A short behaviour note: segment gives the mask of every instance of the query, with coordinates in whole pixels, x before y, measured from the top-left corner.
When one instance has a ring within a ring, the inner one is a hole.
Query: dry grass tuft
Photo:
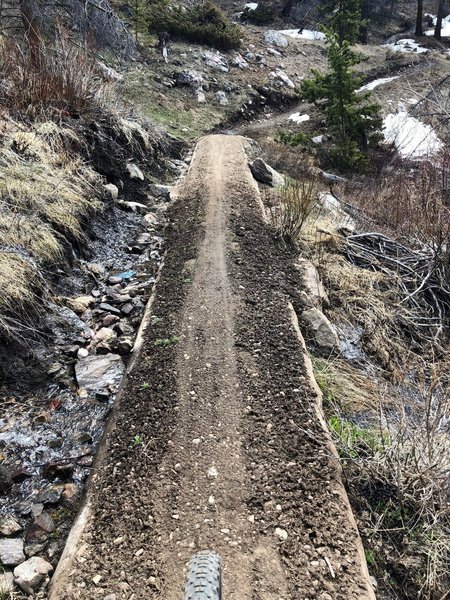
[[[2,295],[0,306],[0,337],[20,335],[20,322],[27,323],[26,317],[39,313],[37,299],[43,288],[43,280],[39,275],[39,271],[51,269],[61,263],[70,244],[84,242],[84,222],[99,209],[99,176],[78,158],[74,158],[66,149],[67,142],[77,142],[75,133],[52,122],[44,122],[26,127],[6,118],[0,125],[1,135],[0,160],[0,257],[1,261],[0,284]]]

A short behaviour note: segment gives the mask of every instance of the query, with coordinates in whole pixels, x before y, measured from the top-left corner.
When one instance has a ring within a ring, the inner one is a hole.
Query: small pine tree
[[[338,37],[339,42],[347,41],[351,44],[356,43],[360,36],[360,32],[364,23],[361,17],[361,0],[325,0],[325,3],[321,11],[326,17],[328,28],[332,30]]]
[[[340,4],[329,18],[330,27],[326,29],[327,53],[329,72],[323,73],[313,70],[313,79],[303,81],[300,90],[303,99],[316,105],[325,116],[330,134],[333,140],[333,147],[330,153],[330,157],[334,165],[341,170],[362,169],[366,168],[368,163],[367,152],[370,143],[379,141],[382,122],[378,106],[369,102],[370,93],[357,93],[362,81],[353,68],[361,61],[361,57],[351,49],[351,45],[358,37],[361,25],[359,0],[342,0],[338,2],[331,0],[329,4]],[[348,40],[344,38],[344,31],[348,32]],[[346,24],[348,18],[348,29]]]

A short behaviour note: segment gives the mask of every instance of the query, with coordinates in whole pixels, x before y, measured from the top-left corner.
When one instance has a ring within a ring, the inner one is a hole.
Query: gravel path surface
[[[243,138],[217,135],[200,140],[190,170],[171,209],[167,253],[140,356],[126,380],[92,479],[80,537],[69,542],[71,552],[55,577],[51,599],[181,599],[187,561],[197,550],[215,549],[222,557],[224,600],[355,599],[374,598],[365,570],[360,543],[341,483],[339,467],[320,419],[319,400],[307,374],[303,350],[288,307],[300,285],[291,264],[294,257],[278,246],[272,231],[263,221],[259,193],[247,167]]]

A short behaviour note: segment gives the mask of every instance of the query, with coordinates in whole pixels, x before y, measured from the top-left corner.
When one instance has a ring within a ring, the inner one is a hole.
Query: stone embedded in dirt
[[[284,183],[284,179],[282,175],[281,175],[271,167],[261,158],[256,158],[253,162],[249,164],[250,169],[254,178],[258,181],[264,184],[269,185],[272,187],[281,187]]]
[[[217,468],[214,466],[213,466],[209,468],[207,474],[208,477],[213,479],[217,478],[218,474]]]
[[[300,272],[306,291],[308,298],[313,306],[320,308],[324,305],[329,306],[329,300],[322,282],[315,266],[309,261],[307,259],[299,258],[295,264],[295,266]]]
[[[72,310],[77,314],[83,314],[93,303],[94,305],[95,299],[90,295],[87,295],[78,297],[74,298],[67,299],[67,304],[71,310]]]
[[[116,338],[117,334],[111,329],[107,327],[102,327],[95,333],[94,338],[94,343],[97,344],[101,342],[110,342]]]
[[[99,309],[119,317],[121,316],[121,311],[118,309],[107,303],[102,303],[99,305]]]
[[[121,337],[116,345],[116,350],[121,356],[126,355],[130,353],[133,347],[134,343],[133,344],[133,339],[129,337]]]
[[[79,360],[75,366],[76,379],[80,388],[84,388],[91,392],[96,392],[107,388],[110,384],[114,384],[119,382],[123,376],[125,368],[120,356],[116,354],[108,354],[99,356],[95,355]]]
[[[149,193],[153,195],[156,198],[161,199],[165,201],[169,201],[170,199],[170,187],[166,185],[158,184],[151,184],[149,187]]]
[[[198,72],[194,70],[184,70],[176,75],[176,86],[188,86],[196,89],[201,87],[203,84],[203,79],[202,75]]]
[[[283,55],[278,51],[276,49],[272,48],[269,47],[267,50],[267,54],[271,54],[270,55],[279,57]]]
[[[117,206],[122,209],[131,212],[139,213],[140,214],[144,214],[148,211],[148,207],[144,204],[136,202],[119,200],[117,203]]]
[[[265,43],[278,47],[287,47],[289,43],[287,38],[282,34],[276,31],[272,30],[267,30],[264,35],[264,39]]]
[[[223,91],[219,91],[216,93],[216,97],[219,102],[220,105],[225,106],[229,104],[228,98],[225,92]]]
[[[22,527],[18,521],[17,521],[13,515],[8,514],[0,518],[0,533],[3,535],[8,537],[16,534],[22,531]]]
[[[25,560],[24,549],[24,541],[19,538],[9,538],[7,539],[0,539],[0,561],[2,565],[9,566],[15,566],[19,564]]]
[[[117,600],[117,598],[116,594],[112,593],[114,594],[109,594],[106,596],[105,596],[103,600]]]
[[[249,65],[245,59],[238,53],[236,53],[233,57],[231,63],[231,65],[242,70],[248,69]]]
[[[314,307],[305,311],[301,314],[301,318],[308,331],[313,342],[319,350],[328,353],[334,350],[338,345],[338,336],[335,328],[326,316],[321,311]]]
[[[51,516],[48,512],[43,512],[38,516],[37,516],[27,528],[25,536],[25,540],[27,544],[32,543],[36,543],[43,542],[54,529],[54,524],[53,520]]]
[[[202,53],[202,57],[206,65],[214,70],[216,70],[224,73],[228,73],[229,69],[227,59],[219,52],[206,51]]]
[[[16,584],[27,594],[32,594],[45,580],[48,574],[52,572],[53,568],[51,564],[42,558],[34,556],[21,564],[14,569],[14,576]]]
[[[286,530],[282,528],[276,528],[275,530],[275,534],[280,540],[284,541],[288,538],[288,534]]]
[[[11,475],[11,478],[14,483],[22,483],[26,480],[32,477],[32,473],[26,469],[24,468],[18,468],[20,469],[16,469]]]
[[[197,93],[197,102],[201,104],[207,103],[206,102],[206,96],[203,90],[198,90]]]
[[[144,175],[143,173],[136,164],[132,163],[128,163],[126,167],[128,171],[128,173],[131,179],[138,179],[142,181],[144,180]]]
[[[121,313],[126,316],[128,316],[133,312],[134,308],[134,306],[130,303],[128,303],[121,307]]]
[[[271,79],[277,87],[287,87],[295,90],[295,85],[285,72],[280,69],[276,69],[276,70],[269,73],[269,79]]]
[[[110,196],[113,201],[117,201],[119,196],[119,190],[117,186],[111,183],[104,185],[104,187],[106,191]]]

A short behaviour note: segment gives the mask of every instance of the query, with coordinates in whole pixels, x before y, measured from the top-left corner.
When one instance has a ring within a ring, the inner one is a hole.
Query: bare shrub
[[[40,45],[40,65],[36,65],[31,54],[24,51],[19,44],[11,42],[5,44],[0,50],[2,63],[1,72],[4,82],[1,101],[10,111],[38,113],[42,111],[65,111],[71,113],[83,113],[99,105],[101,101],[101,94],[105,86],[100,77],[94,61],[81,49],[72,44],[67,34],[61,29],[53,46]]]
[[[280,237],[286,245],[296,247],[303,227],[307,219],[311,214],[318,203],[316,183],[313,179],[299,181],[286,179],[284,187],[265,193],[265,201],[268,207],[271,223],[278,232]]]

